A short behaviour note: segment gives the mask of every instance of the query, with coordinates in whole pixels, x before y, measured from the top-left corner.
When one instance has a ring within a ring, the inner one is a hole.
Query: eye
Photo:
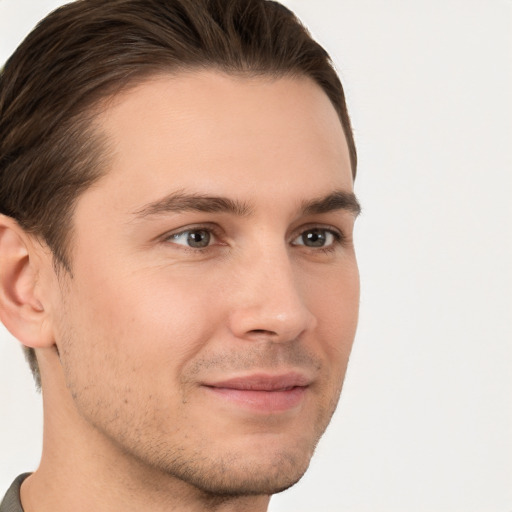
[[[341,236],[337,233],[331,230],[322,228],[313,228],[305,231],[292,241],[292,245],[302,245],[311,248],[323,248],[330,247],[340,240]]]
[[[208,247],[212,241],[213,235],[210,230],[202,229],[191,229],[175,234],[171,235],[168,240],[175,244],[187,246],[191,248],[199,249]]]

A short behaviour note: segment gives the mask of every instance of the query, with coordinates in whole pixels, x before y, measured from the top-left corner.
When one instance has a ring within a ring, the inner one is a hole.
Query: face
[[[306,470],[315,446],[336,407],[356,327],[359,295],[359,280],[352,238],[355,210],[348,147],[336,113],[322,90],[306,78],[235,78],[211,71],[155,78],[114,99],[98,120],[99,130],[108,137],[111,156],[108,173],[80,197],[74,214],[72,275],[64,278],[54,319],[56,340],[65,379],[78,416],[133,462],[205,491],[226,494],[271,494],[294,484]]]

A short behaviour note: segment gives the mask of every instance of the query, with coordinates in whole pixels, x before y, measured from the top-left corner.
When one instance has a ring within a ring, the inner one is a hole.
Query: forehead
[[[288,186],[292,194],[294,188],[312,187],[311,195],[323,195],[326,189],[352,188],[349,153],[342,127],[335,110],[320,87],[306,77],[264,77],[231,76],[214,70],[157,76],[114,98],[98,119],[99,128],[107,138],[111,156],[110,169],[98,186],[113,187],[132,192],[133,199],[150,199],[157,193],[168,193],[173,190],[200,188],[199,193],[223,194],[236,186],[238,194],[245,195],[264,189],[267,195],[277,198],[284,192],[283,186]],[[112,201],[122,193],[113,191]]]

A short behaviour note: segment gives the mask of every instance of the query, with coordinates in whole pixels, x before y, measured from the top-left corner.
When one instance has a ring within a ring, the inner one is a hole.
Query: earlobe
[[[22,343],[26,346],[34,348],[47,347],[53,345],[53,338],[44,305],[36,293],[38,273],[35,251],[29,235],[11,218],[0,214],[0,319],[7,329]]]

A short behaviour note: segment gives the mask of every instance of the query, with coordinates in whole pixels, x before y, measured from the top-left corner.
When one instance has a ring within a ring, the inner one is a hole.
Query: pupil
[[[322,247],[326,241],[326,237],[324,232],[320,230],[313,230],[308,232],[303,235],[303,241],[305,245],[312,247]]]
[[[189,233],[187,241],[190,247],[199,248],[208,247],[210,240],[210,233],[204,230],[199,230],[201,231],[196,231]]]

